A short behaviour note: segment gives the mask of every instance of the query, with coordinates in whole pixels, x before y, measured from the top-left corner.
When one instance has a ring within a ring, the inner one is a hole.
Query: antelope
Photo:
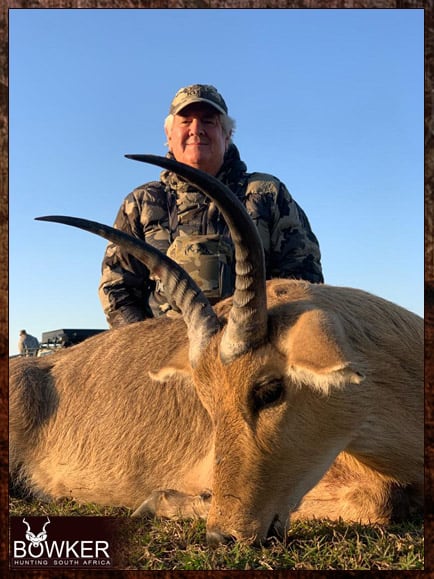
[[[256,227],[240,201],[216,178],[170,159],[151,155],[126,155],[174,171],[215,201],[227,223],[235,246],[236,282],[234,295],[212,307],[199,288],[180,266],[151,246],[110,227],[79,218],[52,216],[38,218],[82,228],[120,245],[144,263],[163,284],[177,316],[147,320],[99,334],[74,347],[43,358],[12,360],[10,375],[10,466],[13,479],[22,481],[30,491],[49,500],[67,496],[79,501],[134,508],[133,516],[200,517],[207,519],[207,542],[213,546],[235,539],[259,544],[273,533],[282,535],[294,519],[324,518],[384,524],[421,514],[423,502],[423,319],[392,302],[357,289],[286,279],[266,280],[263,248]]]

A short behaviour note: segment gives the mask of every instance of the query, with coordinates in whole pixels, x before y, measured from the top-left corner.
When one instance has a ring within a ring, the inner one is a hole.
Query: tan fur
[[[269,343],[225,366],[219,360],[220,333],[214,337],[194,371],[189,367],[185,326],[181,319],[150,320],[104,333],[70,349],[45,358],[12,360],[10,378],[10,462],[14,477],[20,476],[32,490],[51,498],[70,496],[80,500],[137,508],[137,515],[151,512],[164,516],[208,516],[208,536],[261,540],[274,522],[286,525],[290,513],[295,518],[327,517],[366,522],[384,522],[420,511],[423,494],[423,321],[418,316],[363,291],[287,280],[268,281]],[[231,299],[215,306],[223,320],[230,308]],[[262,400],[281,393],[278,399],[262,407]]]

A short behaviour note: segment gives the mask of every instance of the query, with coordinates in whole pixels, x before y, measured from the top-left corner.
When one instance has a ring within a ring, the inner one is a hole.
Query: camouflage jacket
[[[304,212],[292,197],[283,183],[271,175],[260,173],[247,173],[245,164],[240,160],[238,150],[231,144],[223,166],[217,177],[228,186],[242,201],[259,230],[265,253],[267,278],[280,277],[304,279],[316,283],[323,283],[319,245]],[[160,181],[147,183],[137,188],[128,195],[121,206],[115,221],[115,227],[149,243],[165,253],[178,235],[217,234],[229,237],[227,227],[221,215],[212,202],[173,173],[162,171]],[[115,327],[159,315],[163,303],[167,302],[159,291],[155,281],[151,279],[147,267],[112,243],[107,246],[102,265],[102,275],[99,288],[100,299],[110,327]]]

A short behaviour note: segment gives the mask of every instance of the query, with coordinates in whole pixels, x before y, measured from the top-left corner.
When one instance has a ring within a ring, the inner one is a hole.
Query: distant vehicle
[[[57,350],[75,345],[96,334],[106,331],[102,329],[61,329],[53,331],[43,332],[38,357],[44,356],[53,353]]]

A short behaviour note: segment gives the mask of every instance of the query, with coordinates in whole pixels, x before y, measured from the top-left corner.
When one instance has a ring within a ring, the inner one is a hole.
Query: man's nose
[[[205,133],[205,130],[204,125],[200,119],[193,119],[191,123],[190,124],[190,134],[195,134],[199,135]]]

